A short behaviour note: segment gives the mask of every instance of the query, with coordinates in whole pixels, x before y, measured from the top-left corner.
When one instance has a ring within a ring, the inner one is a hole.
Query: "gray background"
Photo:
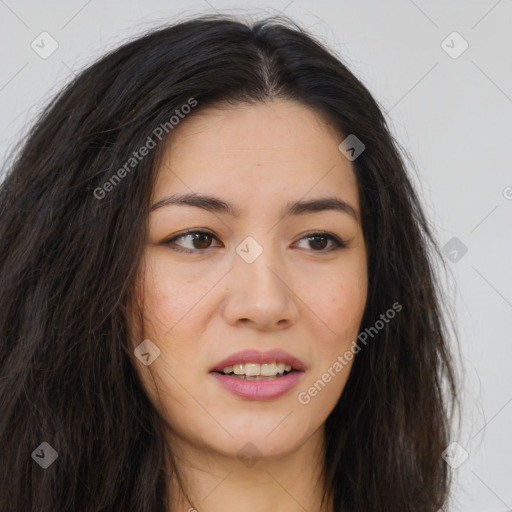
[[[29,133],[31,122],[43,104],[78,71],[107,50],[152,27],[196,14],[218,11],[261,17],[281,12],[299,22],[336,51],[385,109],[393,133],[412,157],[409,167],[441,245],[449,244],[452,281],[445,284],[448,295],[455,305],[466,374],[463,428],[457,441],[470,455],[455,471],[456,483],[451,511],[512,511],[512,405],[511,338],[512,298],[511,231],[512,203],[511,143],[512,99],[512,0],[460,1],[392,0],[387,2],[334,0],[279,0],[259,4],[253,1],[225,2],[221,0],[181,2],[157,0],[101,2],[97,0],[53,1],[0,0],[0,39],[2,51],[0,74],[0,157],[2,161],[23,135]],[[44,59],[32,49],[31,42],[48,52],[51,41],[39,35],[46,30],[58,44],[56,52]],[[466,40],[468,49],[460,54]]]

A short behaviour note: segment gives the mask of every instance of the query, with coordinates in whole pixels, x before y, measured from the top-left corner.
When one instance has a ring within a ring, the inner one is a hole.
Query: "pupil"
[[[310,237],[310,243],[317,244],[321,245],[320,249],[326,248],[325,247],[326,238],[321,236],[313,236],[315,237]],[[319,241],[323,241],[324,243],[319,242]]]
[[[195,234],[194,237],[193,241],[195,249],[196,248],[208,248],[209,244],[210,243],[207,243],[210,236],[211,235],[205,234]],[[197,246],[196,242],[199,242],[199,244],[205,244],[203,245]],[[201,239],[200,239],[202,236],[202,242]],[[206,244],[203,243],[206,241]]]

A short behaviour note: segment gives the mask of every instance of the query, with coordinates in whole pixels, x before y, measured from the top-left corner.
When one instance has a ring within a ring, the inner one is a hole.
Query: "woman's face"
[[[358,190],[352,165],[337,148],[343,139],[313,111],[297,103],[283,100],[260,104],[199,111],[184,120],[172,131],[154,190],[153,206],[169,197],[188,196],[189,204],[176,202],[154,208],[149,218],[149,235],[140,276],[145,323],[144,337],[161,351],[145,357],[147,366],[134,358],[141,380],[171,435],[193,448],[235,458],[249,441],[262,456],[277,457],[296,450],[321,429],[343,391],[353,361],[346,361],[341,370],[339,360],[356,340],[367,297],[367,261],[359,210]],[[289,364],[297,370],[287,375],[255,379],[254,373],[275,373],[273,362]],[[212,372],[224,362],[235,371],[248,373],[251,379]],[[253,354],[236,357],[234,363],[261,363],[243,366],[227,364],[231,355],[252,350]],[[350,207],[335,208],[333,203],[308,203],[329,198]],[[278,350],[288,353],[266,356],[265,352]],[[185,234],[186,229],[207,234]],[[336,239],[340,239],[347,247],[338,247]],[[134,339],[134,347],[143,342]]]

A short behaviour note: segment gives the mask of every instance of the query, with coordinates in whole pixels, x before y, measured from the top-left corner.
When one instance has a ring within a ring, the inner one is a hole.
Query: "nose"
[[[250,264],[237,254],[234,256],[233,269],[228,275],[229,279],[223,313],[225,320],[232,325],[246,325],[261,331],[287,328],[294,324],[299,316],[298,299],[293,290],[293,282],[289,272],[285,271],[285,264],[269,250],[264,250],[260,256]]]

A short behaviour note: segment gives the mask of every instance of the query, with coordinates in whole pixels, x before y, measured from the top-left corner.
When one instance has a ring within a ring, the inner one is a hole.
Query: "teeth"
[[[287,365],[284,363],[279,363],[273,362],[263,364],[253,363],[237,364],[225,367],[222,371],[226,374],[234,373],[236,375],[245,375],[249,377],[258,376],[273,376],[287,372],[291,372],[292,368],[291,365]]]
[[[269,363],[265,364],[262,364],[261,367],[260,374],[263,376],[270,376],[274,375],[278,373],[278,368],[276,363]]]
[[[241,375],[245,373],[245,365],[239,364],[234,364],[232,370],[235,375]]]

